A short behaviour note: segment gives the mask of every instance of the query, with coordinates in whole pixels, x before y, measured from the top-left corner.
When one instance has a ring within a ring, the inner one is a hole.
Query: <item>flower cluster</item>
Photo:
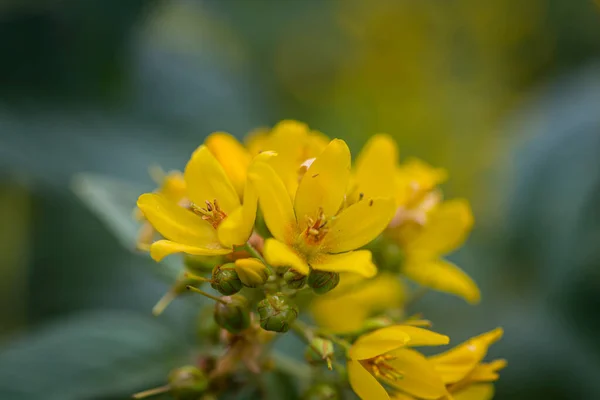
[[[183,172],[174,172],[161,176],[158,190],[138,197],[139,218],[143,220],[139,246],[158,261],[174,253],[184,253],[186,272],[153,310],[158,316],[175,296],[190,290],[214,300],[213,325],[203,318],[201,333],[226,348],[219,357],[190,366],[172,373],[175,379],[163,389],[180,398],[208,398],[226,390],[237,373],[256,373],[276,367],[270,353],[276,333],[294,333],[307,343],[305,358],[311,368],[324,368],[332,373],[315,374],[304,396],[308,399],[341,399],[349,388],[362,399],[490,399],[493,395],[493,384],[506,361],[483,362],[489,346],[501,337],[502,329],[491,330],[441,354],[426,357],[414,347],[448,345],[449,337],[430,330],[430,322],[405,313],[407,303],[429,289],[455,294],[470,303],[478,303],[481,294],[475,283],[461,269],[443,258],[462,244],[474,223],[468,202],[461,199],[445,200],[439,187],[447,177],[446,171],[412,158],[400,163],[396,142],[384,133],[371,137],[352,165],[350,151],[344,140],[329,138],[297,121],[282,121],[271,129],[258,130],[249,135],[244,145],[225,132],[212,133],[192,155]],[[156,393],[152,390],[135,395],[139,398]],[[209,326],[214,326],[217,335],[211,335]],[[213,291],[201,287],[209,284]]]

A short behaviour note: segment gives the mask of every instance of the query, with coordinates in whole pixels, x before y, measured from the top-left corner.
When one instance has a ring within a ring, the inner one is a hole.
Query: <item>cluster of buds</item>
[[[488,347],[502,336],[499,328],[479,336],[447,352],[428,357],[409,347],[446,345],[450,338],[429,330],[431,323],[405,314],[405,304],[431,289],[456,295],[473,304],[479,301],[480,291],[468,275],[442,257],[463,243],[474,221],[466,200],[444,200],[438,185],[446,179],[446,172],[414,159],[399,163],[396,144],[389,135],[375,135],[364,147],[352,168],[350,151],[344,140],[332,140],[296,121],[283,121],[271,130],[255,132],[244,145],[226,133],[213,133],[193,154],[183,173],[169,173],[156,192],[144,194],[137,201],[144,225],[139,248],[148,250],[155,261],[183,252],[185,272],[153,310],[159,316],[175,297],[191,291],[211,300],[212,325],[206,323],[206,313],[201,314],[202,328],[198,330],[204,344],[212,342],[218,350],[201,356],[212,361],[178,369],[170,375],[168,385],[136,394],[137,398],[168,392],[178,399],[212,399],[240,385],[254,386],[253,376],[272,369],[305,376],[299,369],[278,361],[276,336],[290,332],[306,342],[303,367],[325,372],[311,374],[303,388],[303,399],[341,400],[350,388],[362,399],[443,399],[471,395],[471,389],[487,395],[505,361],[483,362]],[[418,291],[409,294],[404,283],[407,279],[419,285]]]

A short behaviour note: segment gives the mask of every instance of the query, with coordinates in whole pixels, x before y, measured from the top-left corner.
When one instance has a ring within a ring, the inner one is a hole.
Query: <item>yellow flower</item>
[[[473,338],[443,353],[427,358],[432,363],[446,385],[454,400],[487,400],[492,398],[494,392],[492,383],[499,378],[498,371],[506,366],[506,361],[501,359],[486,363],[481,362],[486,355],[489,347],[503,336],[502,328],[498,328]]]
[[[396,276],[388,273],[383,273],[370,280],[366,280],[359,276],[344,276],[339,285],[329,293],[314,299],[311,305],[312,314],[318,325],[333,333],[345,333],[357,331],[362,328],[364,323],[367,318],[386,309],[396,308],[403,304],[405,297],[405,288]]]
[[[164,196],[167,200],[172,202],[181,206],[185,206],[187,202],[186,197],[186,192],[185,181],[181,172],[177,171],[172,171],[166,174],[158,167],[150,169],[151,176],[160,186],[154,191]],[[135,217],[139,220],[144,222],[139,231],[137,246],[139,250],[149,250],[151,244],[154,238],[155,231],[151,224],[147,222],[143,214],[139,208],[135,209]]]
[[[460,296],[470,303],[477,303],[480,299],[480,292],[474,281],[457,266],[441,258],[462,245],[473,225],[473,217],[467,200],[457,199],[444,202],[430,212],[426,225],[420,225],[414,222],[408,222],[400,226],[387,230],[386,235],[393,238],[404,252],[404,259],[402,270],[404,275],[426,287]]]
[[[300,181],[292,203],[284,182],[271,166],[264,163],[257,164],[254,172],[249,174],[250,178],[255,185],[259,195],[261,209],[267,226],[274,238],[266,240],[264,248],[264,255],[268,263],[275,266],[288,266],[305,275],[309,273],[310,269],[334,272],[353,272],[368,277],[376,275],[376,268],[371,259],[371,252],[367,250],[354,250],[370,242],[383,231],[392,217],[395,206],[393,199],[387,198],[365,198],[346,208],[341,209],[350,178],[350,151],[344,141],[336,139],[331,141],[323,151],[310,165]]]
[[[297,121],[289,120],[283,120],[274,126],[272,130],[260,130],[250,135],[247,139],[247,146],[251,154],[257,154],[262,151],[273,151],[279,155],[268,161],[281,179],[292,198],[297,190],[299,181],[306,169],[308,162],[322,152],[329,142],[328,138],[320,132],[309,129],[308,125]]]
[[[217,255],[231,253],[234,245],[243,245],[252,232],[257,209],[257,196],[252,184],[244,184],[243,201],[240,201],[240,196],[228,174],[242,169],[236,162],[245,163],[246,159],[230,158],[224,168],[206,145],[202,145],[193,154],[185,169],[184,177],[187,194],[191,206],[187,209],[179,206],[160,193],[149,193],[141,195],[138,200],[138,206],[148,220],[165,239],[153,243],[150,249],[152,258],[159,261],[169,254],[180,252],[196,255]],[[273,154],[262,153],[253,159],[250,170]],[[227,147],[233,143],[225,139],[220,146]],[[221,154],[219,145],[211,144],[217,154]],[[225,135],[219,134],[218,138],[224,139]]]
[[[444,383],[431,362],[418,352],[408,347],[445,345],[449,343],[449,338],[425,329],[404,325],[389,326],[362,336],[352,345],[348,352],[348,360],[347,365],[350,384],[355,393],[363,400],[383,400],[391,398],[382,384],[412,396],[424,399],[437,399],[447,394]]]

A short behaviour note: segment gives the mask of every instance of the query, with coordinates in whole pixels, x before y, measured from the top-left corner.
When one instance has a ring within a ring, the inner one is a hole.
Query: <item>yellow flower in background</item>
[[[391,398],[383,384],[403,393],[423,399],[437,399],[447,394],[446,388],[442,379],[435,369],[433,364],[417,351],[410,349],[410,347],[444,345],[449,343],[449,337],[425,329],[404,325],[396,325],[380,329],[360,337],[349,349],[347,367],[350,384],[355,393],[363,400],[383,400]]]
[[[424,226],[412,221],[386,231],[386,235],[394,240],[400,247],[404,253],[404,259],[401,271],[407,277],[426,287],[460,296],[470,303],[477,303],[480,299],[480,292],[474,281],[457,266],[442,258],[462,245],[471,229],[473,224],[473,218],[469,204],[466,200],[458,199],[443,202],[429,213],[427,222]]]
[[[346,208],[341,210],[350,179],[350,152],[345,142],[335,138],[310,165],[300,181],[292,201],[285,184],[273,168],[265,163],[257,164],[255,171],[249,175],[259,194],[260,204],[266,224],[274,238],[265,240],[264,255],[268,263],[275,266],[289,266],[302,274],[308,274],[310,269],[333,272],[352,272],[368,277],[374,276],[377,271],[372,261],[371,251],[365,250],[355,250],[371,241],[383,231],[391,219],[395,209],[395,201],[390,198],[365,198]]]
[[[159,167],[149,169],[152,177],[159,185],[155,192],[160,194],[170,201],[183,207],[187,205],[186,194],[186,190],[185,181],[182,173],[178,171],[171,171],[165,174]],[[137,245],[138,249],[143,250],[149,250],[151,244],[154,238],[156,232],[150,223],[146,221],[140,228]],[[135,209],[135,216],[139,221],[144,221],[145,217],[139,208]]]
[[[186,166],[184,174],[187,196],[190,202],[189,210],[169,201],[163,194],[151,193],[143,194],[138,200],[138,206],[148,220],[165,239],[153,243],[150,248],[151,256],[158,261],[171,253],[183,252],[194,255],[217,255],[231,253],[234,245],[243,245],[252,233],[257,207],[257,196],[251,184],[244,185],[243,202],[225,169],[211,152],[207,146],[202,145],[194,153]],[[250,170],[272,155],[271,153],[262,153],[255,158],[250,166]],[[230,159],[227,171],[235,170],[235,159]]]
[[[268,161],[284,183],[285,187],[293,198],[298,187],[299,181],[311,160],[322,152],[329,142],[328,138],[320,132],[309,129],[308,125],[294,120],[284,120],[275,125],[271,131],[262,129],[249,134],[245,142],[251,154],[255,155],[263,151],[273,151],[279,155]]]
[[[359,276],[343,276],[338,287],[326,294],[315,298],[311,304],[311,311],[316,324],[332,333],[344,333],[355,332],[362,328],[367,318],[387,309],[397,309],[405,302],[406,290],[396,275],[388,273],[383,273],[372,279],[366,280]]]
[[[440,375],[455,400],[487,400],[492,398],[494,392],[492,383],[499,378],[498,371],[506,367],[506,361],[501,359],[486,363],[481,362],[487,353],[489,347],[502,337],[503,331],[500,327],[473,338],[443,353],[428,358]]]
[[[480,299],[480,293],[475,283],[460,268],[440,258],[459,247],[465,240],[473,225],[473,217],[467,200],[453,200],[441,202],[442,196],[437,186],[447,179],[447,171],[432,167],[418,159],[410,159],[402,164],[398,164],[398,151],[396,143],[389,135],[379,134],[373,136],[366,144],[358,156],[352,184],[348,195],[349,203],[365,195],[394,195],[397,207],[395,215],[384,235],[398,246],[403,254],[401,270],[406,276],[424,286],[457,295],[472,303],[477,303]]]
[[[406,221],[414,221],[420,224],[424,224],[427,222],[428,212],[437,206],[442,198],[441,191],[436,187],[447,179],[447,171],[441,168],[436,168],[429,165],[421,160],[414,158],[410,158],[397,168],[395,180],[396,188],[396,194],[399,207],[395,217],[392,222],[392,226],[397,226]]]

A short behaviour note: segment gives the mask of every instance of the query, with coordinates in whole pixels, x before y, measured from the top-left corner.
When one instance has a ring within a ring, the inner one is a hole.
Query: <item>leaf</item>
[[[81,173],[74,177],[71,187],[73,191],[105,225],[116,237],[125,248],[137,253],[136,246],[139,224],[133,217],[133,212],[136,207],[136,201],[139,195],[145,191],[143,189],[119,180],[90,173]],[[170,257],[159,264],[154,262],[150,263],[154,271],[169,282],[173,282],[183,271],[183,267],[178,258]]]
[[[79,400],[121,395],[127,397],[134,392],[163,384],[169,371],[173,368],[186,363],[186,341],[157,320],[132,313],[110,312],[95,312],[70,318],[8,343],[0,351],[0,398],[15,400]]]

